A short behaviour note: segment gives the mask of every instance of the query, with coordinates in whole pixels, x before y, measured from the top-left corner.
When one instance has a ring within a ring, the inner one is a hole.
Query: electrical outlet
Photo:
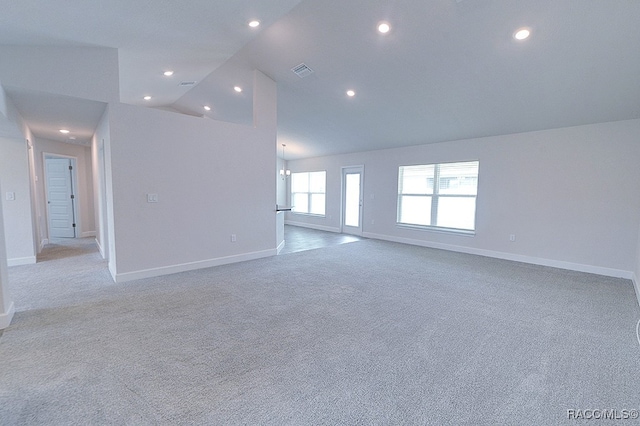
[[[6,195],[6,200],[9,201],[15,201],[15,192],[7,192]]]
[[[510,234],[509,239],[511,242],[515,242],[516,240],[516,235],[514,234]]]
[[[147,193],[147,202],[150,203],[157,203],[158,201],[158,194],[153,193],[149,193],[148,195]]]
[[[236,239],[236,234],[231,234],[231,242],[236,242],[237,238]]]

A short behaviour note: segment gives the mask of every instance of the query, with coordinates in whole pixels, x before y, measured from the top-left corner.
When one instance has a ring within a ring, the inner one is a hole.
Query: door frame
[[[355,165],[351,166],[341,166],[341,187],[340,220],[340,232],[360,236],[363,234],[364,215],[364,172],[365,168],[364,165]],[[360,173],[360,191],[359,228],[344,225],[345,218],[346,196],[346,175],[351,173]]]
[[[81,235],[80,229],[81,229],[80,217],[78,213],[78,206],[80,202],[79,190],[78,190],[77,167],[78,162],[77,157],[54,153],[46,152],[42,152],[44,193],[45,209],[47,232],[47,241],[51,240],[49,217],[48,198],[47,165],[46,158],[61,159],[70,159],[72,168],[71,173],[71,179],[72,191],[74,196],[73,203],[73,210],[75,227],[74,232],[74,238],[79,238]]]

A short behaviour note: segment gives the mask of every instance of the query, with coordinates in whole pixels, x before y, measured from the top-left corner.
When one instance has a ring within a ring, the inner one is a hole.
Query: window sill
[[[417,230],[422,231],[427,231],[439,233],[450,234],[463,236],[475,237],[475,230],[467,230],[461,229],[440,227],[419,225],[412,225],[408,224],[396,223],[397,227],[405,229]]]
[[[289,213],[297,215],[312,217],[324,218],[327,216],[325,215],[317,214],[300,212],[290,211]]]

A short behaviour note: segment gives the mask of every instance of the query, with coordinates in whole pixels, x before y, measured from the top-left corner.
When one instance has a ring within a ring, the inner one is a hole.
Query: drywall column
[[[109,259],[109,268],[114,280],[121,282],[276,255],[276,184],[275,180],[276,162],[275,148],[277,131],[276,108],[276,83],[261,73],[256,71],[254,89],[254,127],[119,103],[110,103],[108,107],[108,134],[104,136]],[[148,203],[148,194],[156,194],[158,199]]]
[[[9,298],[8,283],[8,275],[7,256],[5,244],[4,226],[2,212],[2,201],[0,196],[0,330],[7,328],[10,324],[15,310],[13,301]]]

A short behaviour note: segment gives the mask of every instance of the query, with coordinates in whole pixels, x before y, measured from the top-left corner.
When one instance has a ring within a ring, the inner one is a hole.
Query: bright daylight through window
[[[475,218],[479,163],[478,161],[467,162],[404,166],[399,166],[398,195],[398,204],[397,223],[423,227],[445,228],[455,230],[471,231],[475,230]]]
[[[302,213],[325,216],[325,210],[326,175],[326,171],[321,171],[317,172],[312,172],[292,173],[291,178],[291,189],[292,211],[298,213]]]

